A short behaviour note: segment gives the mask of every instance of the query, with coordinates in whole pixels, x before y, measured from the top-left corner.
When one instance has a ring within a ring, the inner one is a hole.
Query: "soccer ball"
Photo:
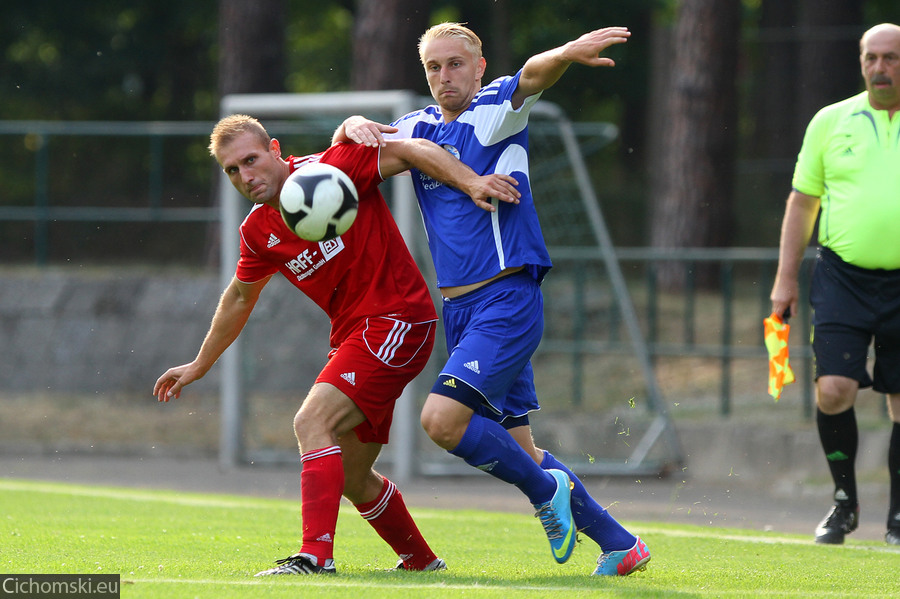
[[[312,163],[300,167],[287,178],[282,188],[280,196],[280,212],[287,227],[299,237],[309,241],[320,241],[329,240],[345,233],[355,221],[358,209],[358,193],[352,180],[341,170],[331,165],[323,163]]]

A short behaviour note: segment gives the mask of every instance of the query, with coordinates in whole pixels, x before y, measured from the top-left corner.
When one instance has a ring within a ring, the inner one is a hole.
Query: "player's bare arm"
[[[478,175],[467,165],[439,146],[425,139],[414,138],[387,141],[381,151],[380,165],[382,176],[386,178],[414,167],[436,180],[455,187],[470,197],[475,204],[486,211],[495,211],[495,207],[491,204],[491,197],[509,203],[518,203],[521,194],[515,188],[519,183],[514,177],[503,174]]]
[[[616,65],[612,59],[599,55],[611,45],[626,43],[631,34],[627,27],[608,27],[589,32],[563,45],[531,57],[524,65],[517,89],[512,98],[514,108],[519,108],[526,98],[547,89],[555,84],[573,62],[593,67],[612,67]]]
[[[354,115],[346,119],[336,130],[332,138],[332,144],[340,142],[351,142],[361,144],[370,147],[384,146],[385,141],[382,134],[386,133],[394,133],[399,130],[395,127],[379,123],[358,115]]]
[[[238,336],[246,323],[262,289],[270,278],[255,283],[247,284],[233,279],[222,295],[208,331],[196,358],[192,362],[171,368],[164,373],[155,383],[153,393],[160,402],[166,402],[173,398],[177,399],[185,386],[203,377]]]
[[[819,198],[792,191],[787,200],[787,206],[782,226],[778,268],[770,298],[772,302],[772,311],[782,316],[789,307],[792,314],[798,314],[799,288],[798,276],[804,253],[812,235],[820,204]]]

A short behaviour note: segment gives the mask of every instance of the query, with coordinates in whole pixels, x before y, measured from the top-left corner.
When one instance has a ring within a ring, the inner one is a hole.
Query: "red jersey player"
[[[377,187],[383,179],[414,167],[467,193],[477,204],[493,196],[509,202],[516,199],[515,181],[506,175],[479,176],[434,143],[419,139],[399,140],[377,148],[341,143],[311,157],[282,159],[280,145],[256,119],[241,114],[223,118],[212,131],[210,150],[237,190],[255,204],[241,226],[241,253],[234,278],[223,293],[208,332],[194,361],[168,370],[155,382],[154,393],[160,402],[179,397],[184,386],[204,376],[244,327],[264,286],[278,270],[323,309],[331,318],[330,357],[294,418],[294,428],[300,450],[303,533],[301,550],[257,575],[334,573],[333,546],[341,494],[345,496],[400,557],[398,568],[409,570],[439,570],[447,566],[429,547],[411,517],[396,486],[372,468],[388,436],[395,401],[405,387],[425,366],[431,351],[437,317],[428,290]],[[322,161],[344,170],[355,183],[360,199],[357,218],[348,233],[327,242],[307,242],[295,236],[282,221],[278,208],[280,190],[289,173],[309,161]]]

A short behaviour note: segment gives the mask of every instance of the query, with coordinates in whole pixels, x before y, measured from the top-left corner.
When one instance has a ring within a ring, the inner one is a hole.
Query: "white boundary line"
[[[197,494],[173,495],[174,491],[140,491],[136,490],[85,486],[63,483],[9,479],[0,479],[0,490],[38,492],[90,497],[102,497],[132,501],[159,502],[198,507],[233,508],[248,508],[297,511],[296,502],[284,499],[229,497],[207,497]],[[680,538],[696,538],[721,539],[739,542],[775,545],[814,545],[812,540],[799,536],[774,535],[766,533],[745,534],[735,533],[719,534],[711,532],[704,532],[702,527],[694,525],[695,530],[687,531],[672,530],[668,528],[641,525],[642,536],[652,534]],[[418,518],[439,517],[446,520],[472,518],[472,514],[460,514],[436,509],[416,510]],[[859,545],[854,543],[834,548],[839,549],[883,552],[900,554],[900,550],[889,546]],[[484,588],[481,584],[474,588]],[[342,506],[342,511],[349,508]]]

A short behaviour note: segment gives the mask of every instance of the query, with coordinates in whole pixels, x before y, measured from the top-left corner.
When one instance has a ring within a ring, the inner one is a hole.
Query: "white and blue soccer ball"
[[[323,163],[310,163],[299,168],[286,179],[280,194],[280,211],[283,219],[289,229],[301,238],[310,241],[322,241],[332,239],[345,233],[353,223],[357,215],[359,201],[356,187],[348,175],[336,167]]]

